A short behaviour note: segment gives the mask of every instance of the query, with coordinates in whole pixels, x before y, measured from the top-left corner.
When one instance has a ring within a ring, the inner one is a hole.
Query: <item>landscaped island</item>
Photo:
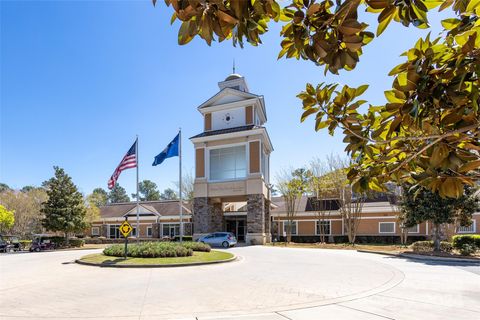
[[[185,242],[181,243],[171,242],[148,242],[144,243],[128,244],[127,259],[124,258],[124,245],[116,244],[108,247],[104,249],[103,253],[87,255],[78,260],[77,263],[103,266],[168,266],[211,263],[232,261],[235,257],[233,254],[227,252],[211,250],[210,246],[202,243],[192,242]]]

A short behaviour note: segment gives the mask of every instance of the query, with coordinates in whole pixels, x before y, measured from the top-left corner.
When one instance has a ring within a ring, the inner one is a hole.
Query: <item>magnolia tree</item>
[[[393,181],[421,185],[443,197],[457,198],[463,195],[464,185],[473,185],[480,175],[480,125],[478,109],[479,95],[480,21],[480,2],[476,0],[426,0],[404,1],[382,0],[292,0],[283,2],[272,0],[164,0],[174,11],[171,21],[181,20],[177,43],[184,45],[198,35],[210,45],[215,40],[220,42],[229,39],[242,46],[247,42],[255,46],[261,44],[261,38],[272,22],[283,24],[278,58],[310,60],[316,66],[323,66],[325,73],[337,74],[341,70],[354,70],[360,61],[363,50],[375,37],[374,28],[359,19],[359,10],[379,16],[375,36],[380,36],[390,23],[399,23],[406,27],[429,28],[428,15],[434,10],[453,9],[451,17],[442,21],[444,31],[438,38],[428,36],[417,41],[414,47],[404,53],[404,62],[392,69],[389,74],[393,78],[392,89],[385,92],[386,103],[377,106],[369,105],[365,113],[359,109],[368,102],[359,98],[369,86],[364,85],[354,88],[345,85],[321,83],[317,85],[307,84],[306,90],[298,94],[303,104],[302,120],[315,115],[315,130],[326,128],[332,136],[337,128],[343,133],[347,152],[355,161],[348,168],[347,176],[354,192],[370,190],[384,191],[384,182]]]
[[[404,186],[402,199],[400,203],[401,210],[404,212],[405,216],[404,222],[406,227],[412,227],[422,222],[429,221],[433,224],[433,229],[434,251],[440,251],[440,242],[445,236],[443,230],[445,224],[455,224],[455,226],[468,226],[472,224],[472,214],[479,209],[479,200],[475,193],[476,189],[469,187],[465,187],[465,190],[459,198],[443,198],[437,193],[421,187],[415,187]]]

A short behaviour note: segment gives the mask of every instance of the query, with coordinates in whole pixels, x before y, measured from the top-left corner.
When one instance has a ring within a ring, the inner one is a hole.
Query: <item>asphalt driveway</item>
[[[471,265],[409,260],[352,251],[284,248],[255,246],[230,249],[239,256],[239,261],[224,264],[195,267],[159,269],[121,269],[90,267],[72,263],[76,258],[100,250],[49,252],[25,254],[0,255],[0,319],[111,319],[272,319],[393,319],[480,319],[480,265]]]

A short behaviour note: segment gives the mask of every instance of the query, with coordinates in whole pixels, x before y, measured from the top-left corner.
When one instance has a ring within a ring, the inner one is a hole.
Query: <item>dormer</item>
[[[264,99],[263,97],[249,92],[245,79],[241,76],[237,74],[233,74],[227,77],[225,81],[219,83],[220,91],[198,107],[199,112],[204,116],[204,132],[250,126],[262,126],[267,120]]]
[[[248,86],[244,77],[238,74],[234,73],[228,76],[224,81],[218,83],[218,85],[220,89],[221,90],[225,88],[230,88],[241,91],[245,92],[249,92],[248,87]]]

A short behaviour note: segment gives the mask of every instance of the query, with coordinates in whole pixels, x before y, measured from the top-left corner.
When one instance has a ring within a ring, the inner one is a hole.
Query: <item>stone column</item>
[[[247,196],[247,231],[246,240],[247,244],[255,245],[256,244],[265,244],[266,240],[265,229],[265,198],[263,194],[252,194]]]
[[[271,226],[271,222],[270,207],[271,201],[267,199],[266,198],[264,202],[265,220],[265,224],[266,242],[269,243],[270,243],[272,238]]]
[[[223,230],[223,212],[221,203],[213,203],[211,199],[207,197],[198,197],[193,200],[194,210],[194,220],[193,218],[194,226],[194,239],[196,239],[202,235]]]

